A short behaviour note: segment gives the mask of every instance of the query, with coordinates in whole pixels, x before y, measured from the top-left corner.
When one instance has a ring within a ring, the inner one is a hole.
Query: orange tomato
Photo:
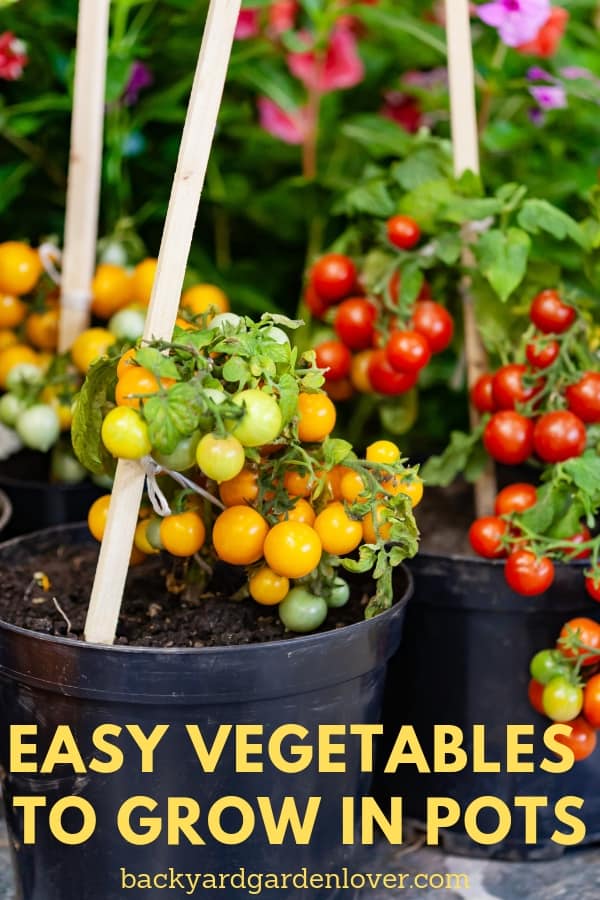
[[[151,520],[147,518],[144,518],[140,521],[139,521],[136,527],[134,538],[134,545],[136,549],[146,555],[152,555],[160,552],[148,540],[147,530]]]
[[[36,285],[42,273],[42,265],[38,252],[22,242],[9,241],[0,244],[0,293],[9,294],[19,296],[31,292]]]
[[[212,540],[214,548],[220,559],[233,565],[249,565],[257,561],[262,557],[264,544],[269,530],[267,522],[257,511],[246,505],[239,505],[227,508],[218,516],[213,527]]]
[[[327,480],[330,493],[334,500],[339,500],[343,499],[342,490],[342,481],[345,475],[352,470],[345,466],[341,465],[335,465],[327,474]]]
[[[216,314],[230,311],[229,300],[223,291],[217,286],[210,284],[198,284],[191,287],[183,293],[181,300],[181,307],[187,310],[194,316],[206,313],[211,310]]]
[[[49,308],[42,312],[34,312],[26,319],[25,332],[28,339],[33,346],[40,350],[47,351],[52,351],[56,349],[58,341],[59,313],[58,308]]]
[[[22,363],[30,363],[36,366],[39,362],[38,355],[28,346],[24,344],[16,344],[6,348],[0,352],[0,388],[6,389],[7,378],[13,368]]]
[[[382,513],[385,508],[385,504],[379,504],[376,506],[375,519],[374,523],[373,515],[370,511],[363,519],[363,533],[364,541],[369,544],[376,544],[380,540],[385,541],[389,539],[391,532],[391,522],[382,520]],[[376,524],[378,526],[379,538],[376,532]]]
[[[16,296],[8,294],[0,294],[0,328],[15,328],[24,321],[28,308],[26,304]]]
[[[134,347],[126,351],[121,357],[117,366],[117,377],[120,379],[128,368],[135,366],[135,357],[137,349]]]
[[[131,276],[131,297],[132,301],[148,306],[150,301],[158,262],[156,258],[146,258],[136,266]]]
[[[0,352],[5,349],[18,343],[18,338],[14,331],[7,329],[0,329]]]
[[[342,402],[351,398],[355,392],[351,381],[349,378],[339,379],[340,380],[326,382],[325,386],[325,390],[330,399],[336,402]]]
[[[350,503],[354,503],[362,493],[366,491],[366,487],[360,475],[355,470],[349,470],[343,477],[341,483],[341,493],[343,499]]]
[[[373,462],[377,462],[391,465],[400,459],[400,451],[397,445],[391,441],[383,440],[379,440],[370,445],[367,449],[366,454],[367,461]]]
[[[335,406],[326,394],[318,394],[300,393],[298,400],[298,412],[299,416],[298,431],[299,439],[304,442],[313,443],[323,442],[333,430],[336,420],[336,413]]]
[[[383,487],[394,496],[400,493],[406,494],[410,498],[413,509],[421,502],[424,492],[424,488],[423,481],[419,478],[415,478],[411,481],[405,481],[396,477],[383,482]]]
[[[270,606],[279,604],[288,594],[290,586],[289,580],[285,577],[278,575],[267,566],[262,566],[249,578],[249,590],[250,594],[255,601],[262,605]]]
[[[111,497],[109,493],[96,499],[89,510],[87,519],[90,532],[96,540],[101,541],[105,531]]]
[[[116,342],[115,336],[105,329],[96,327],[92,327],[82,332],[75,340],[71,349],[71,357],[76,367],[82,374],[86,374],[93,363],[100,357],[105,356],[110,346]]]
[[[125,371],[118,381],[115,392],[115,399],[118,406],[126,406],[139,409],[143,400],[157,393],[160,389],[159,382],[152,372],[142,366],[126,366]]]
[[[204,543],[206,536],[206,531],[202,518],[195,511],[188,511],[167,516],[160,522],[160,540],[165,550],[175,556],[182,557],[192,556],[200,550]]]
[[[316,515],[314,510],[308,501],[303,498],[297,498],[294,506],[279,517],[281,521],[287,521],[300,522],[312,526],[315,521]]]
[[[276,524],[269,532],[264,543],[264,555],[267,563],[274,572],[284,577],[296,579],[306,576],[318,566],[322,553],[321,540],[315,530],[305,523],[287,521]]]
[[[228,481],[221,482],[219,486],[219,494],[221,499],[225,506],[229,507],[246,504],[251,504],[258,498],[258,477],[255,471],[245,466],[238,475]]]
[[[102,263],[97,267],[92,284],[92,303],[91,308],[93,313],[100,318],[108,319],[116,312],[125,306],[131,301],[132,291],[132,279],[130,275],[122,266],[106,263]]]
[[[373,389],[370,381],[368,372],[373,350],[365,350],[353,355],[350,377],[353,386],[359,393],[372,393]]]
[[[310,472],[302,473],[293,469],[287,469],[284,475],[284,486],[288,494],[292,496],[304,497],[308,497],[311,492],[312,483],[314,479]]]
[[[353,551],[361,542],[363,538],[363,528],[362,523],[349,517],[342,503],[336,501],[330,504],[317,516],[314,527],[321,541],[323,549],[330,554],[344,555]]]

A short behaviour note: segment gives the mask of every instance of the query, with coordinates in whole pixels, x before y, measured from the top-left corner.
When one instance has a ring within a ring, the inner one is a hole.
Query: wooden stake
[[[471,40],[469,0],[445,0],[451,119],[455,174],[459,177],[467,170],[479,174],[480,169],[473,54]],[[477,327],[470,279],[466,276],[461,286],[467,371],[467,380],[469,389],[488,368],[487,354]],[[491,460],[474,486],[476,516],[491,515],[497,490],[494,466]],[[463,230],[464,247],[462,260],[465,267],[471,267],[474,261],[472,253],[468,245],[472,232],[467,225]],[[470,408],[471,427],[476,427],[480,421],[480,416],[471,403]]]
[[[145,328],[144,339],[170,339],[177,315],[187,262],[223,91],[234,34],[242,0],[211,0],[188,110],[160,249],[157,272]],[[142,466],[137,462],[119,461],[85,629],[86,641],[111,645],[115,636],[145,477]]]
[[[69,167],[64,241],[58,349],[63,352],[69,349],[77,336],[89,325],[91,300],[90,293],[95,266],[105,110],[105,92],[110,0],[80,0],[79,9]]]

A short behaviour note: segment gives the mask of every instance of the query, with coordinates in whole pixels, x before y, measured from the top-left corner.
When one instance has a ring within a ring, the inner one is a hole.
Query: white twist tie
[[[57,246],[50,242],[45,242],[39,246],[38,253],[43,267],[48,275],[56,285],[60,285],[62,278],[61,273],[55,264],[61,265],[62,255],[61,251]]]
[[[226,508],[220,501],[207,491],[181,473],[161,466],[152,456],[148,455],[141,458],[140,462],[146,476],[146,486],[149,498],[153,508],[157,515],[163,517],[173,514],[170,506],[157,481],[157,476],[165,473],[183,487],[193,491],[222,510]]]
[[[88,290],[71,290],[71,291],[61,293],[61,307],[84,312],[87,312],[90,306],[92,296]]]

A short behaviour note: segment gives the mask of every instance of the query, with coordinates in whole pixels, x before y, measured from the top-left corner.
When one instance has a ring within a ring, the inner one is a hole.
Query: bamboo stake
[[[60,353],[68,350],[77,336],[89,325],[91,298],[90,293],[95,265],[105,112],[104,112],[110,0],[80,0],[79,9],[69,167],[65,225],[58,347]]]
[[[183,132],[178,162],[171,193],[159,256],[157,271],[143,339],[170,339],[174,326],[202,190],[222,96],[235,29],[242,0],[211,0],[200,53]],[[145,477],[142,466],[136,461],[119,461],[85,629],[85,640],[109,645],[114,641]]]
[[[474,70],[470,28],[469,0],[445,0],[451,120],[455,173],[459,178],[466,170],[479,174],[480,169]],[[487,354],[477,328],[470,278],[464,277],[461,287],[465,337],[465,351],[467,370],[467,380],[469,389],[488,368]],[[492,513],[497,489],[493,462],[491,460],[474,486],[476,516],[481,517]],[[472,232],[468,225],[463,230],[464,249],[462,259],[466,267],[472,266],[474,260],[468,242]],[[476,427],[480,421],[480,416],[471,403],[470,408],[471,427]]]

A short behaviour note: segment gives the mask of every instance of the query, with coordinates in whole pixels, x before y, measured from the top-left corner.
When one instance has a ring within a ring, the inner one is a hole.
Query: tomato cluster
[[[576,761],[585,759],[594,751],[597,741],[596,731],[600,726],[600,624],[590,618],[578,617],[567,622],[563,627],[555,648],[541,650],[533,657],[530,667],[529,699],[534,709],[554,721],[571,725],[571,735],[557,738],[572,750]]]
[[[124,353],[117,361],[103,360],[90,372],[95,382],[103,371],[109,388],[99,437],[105,454],[121,459],[140,460],[172,475],[185,474],[184,488],[179,477],[162,489],[169,493],[170,514],[163,516],[147,505],[135,531],[135,556],[164,552],[200,562],[202,571],[219,561],[245,569],[247,594],[259,604],[276,607],[286,628],[303,633],[321,626],[330,608],[344,605],[351,595],[348,584],[338,573],[339,567],[353,568],[358,547],[369,545],[372,566],[378,553],[388,553],[386,546],[415,525],[410,509],[421,499],[422,485],[414,469],[405,468],[398,446],[384,440],[370,446],[365,461],[358,461],[348,445],[331,437],[337,415],[331,399],[319,388],[324,378],[306,357],[298,363],[285,332],[268,318],[257,325],[228,313],[217,315],[208,325],[177,327],[172,344],[143,344]],[[98,499],[90,511],[89,524],[94,537],[102,539],[109,502],[109,496]],[[89,435],[86,405],[79,403],[75,420],[75,434]],[[89,390],[85,402],[94,405]]]
[[[348,399],[355,391],[362,393],[374,392],[390,396],[402,394],[414,387],[421,371],[429,362],[432,355],[447,348],[453,336],[453,319],[446,309],[432,299],[428,285],[424,283],[415,302],[408,311],[400,303],[401,279],[399,264],[396,263],[381,292],[366,290],[366,280],[351,257],[337,253],[328,253],[318,259],[311,268],[305,297],[306,303],[313,316],[332,325],[336,335],[318,344],[315,348],[318,366],[324,370],[327,392],[336,400]],[[387,221],[386,232],[389,247],[405,251],[412,249],[418,244],[421,235],[418,224],[408,216],[395,216]]]

